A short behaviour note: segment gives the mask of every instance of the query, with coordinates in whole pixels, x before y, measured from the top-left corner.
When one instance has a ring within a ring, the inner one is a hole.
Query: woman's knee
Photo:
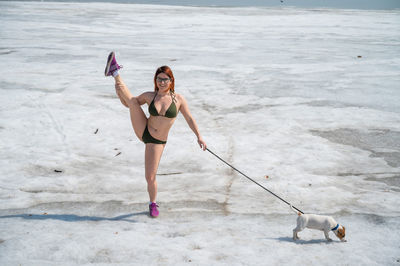
[[[130,108],[136,107],[139,106],[140,108],[140,105],[138,101],[137,97],[131,97],[130,100],[129,98],[127,103]]]
[[[156,181],[156,176],[152,174],[150,175],[146,175],[146,180],[149,185],[151,185],[155,183]]]

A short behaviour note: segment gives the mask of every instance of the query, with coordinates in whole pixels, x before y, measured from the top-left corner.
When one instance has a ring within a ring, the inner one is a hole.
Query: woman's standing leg
[[[147,124],[147,118],[140,105],[136,97],[133,96],[123,81],[120,75],[114,77],[115,81],[115,87],[118,95],[122,103],[128,107],[129,107],[130,111],[131,122],[135,133],[138,138],[142,141],[142,136],[145,128]]]
[[[149,198],[151,203],[155,203],[156,202],[157,192],[157,182],[156,177],[157,171],[161,157],[162,154],[165,146],[164,144],[158,144],[148,143],[146,144],[145,153],[145,175],[147,183],[147,187],[149,195]],[[159,215],[157,210],[157,215],[152,215],[150,212],[150,215],[155,216]]]

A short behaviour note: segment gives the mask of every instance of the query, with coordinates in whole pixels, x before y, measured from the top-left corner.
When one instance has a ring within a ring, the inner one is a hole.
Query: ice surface
[[[0,64],[2,71],[0,79],[0,265],[78,265],[93,264],[144,265],[148,264],[243,265],[398,265],[400,260],[399,232],[400,122],[400,11],[377,11],[277,8],[224,8],[161,6],[100,3],[48,3],[0,2]],[[160,166],[158,175],[160,216],[157,220],[147,217],[147,195],[144,174],[144,145],[136,139],[131,127],[128,113],[115,96],[112,79],[102,77],[106,58],[110,50],[116,50],[124,79],[135,95],[153,88],[152,80],[156,67],[167,64],[174,70],[177,92],[184,95],[210,149],[239,169],[305,212],[331,215],[347,229],[348,243],[325,242],[322,232],[307,230],[299,234],[302,240],[297,242],[291,240],[296,217],[289,207],[225,165],[212,155],[199,149],[194,136],[181,115],[173,126]]]

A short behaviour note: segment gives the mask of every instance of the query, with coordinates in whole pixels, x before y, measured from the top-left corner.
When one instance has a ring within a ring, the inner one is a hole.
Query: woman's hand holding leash
[[[205,142],[202,138],[203,137],[199,137],[198,139],[198,143],[201,149],[204,151],[207,149],[207,146]]]

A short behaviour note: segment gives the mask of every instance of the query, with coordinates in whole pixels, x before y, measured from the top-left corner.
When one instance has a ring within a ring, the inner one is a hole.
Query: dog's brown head
[[[344,226],[340,226],[338,229],[336,234],[339,239],[344,242],[346,241],[345,238],[345,228]]]

